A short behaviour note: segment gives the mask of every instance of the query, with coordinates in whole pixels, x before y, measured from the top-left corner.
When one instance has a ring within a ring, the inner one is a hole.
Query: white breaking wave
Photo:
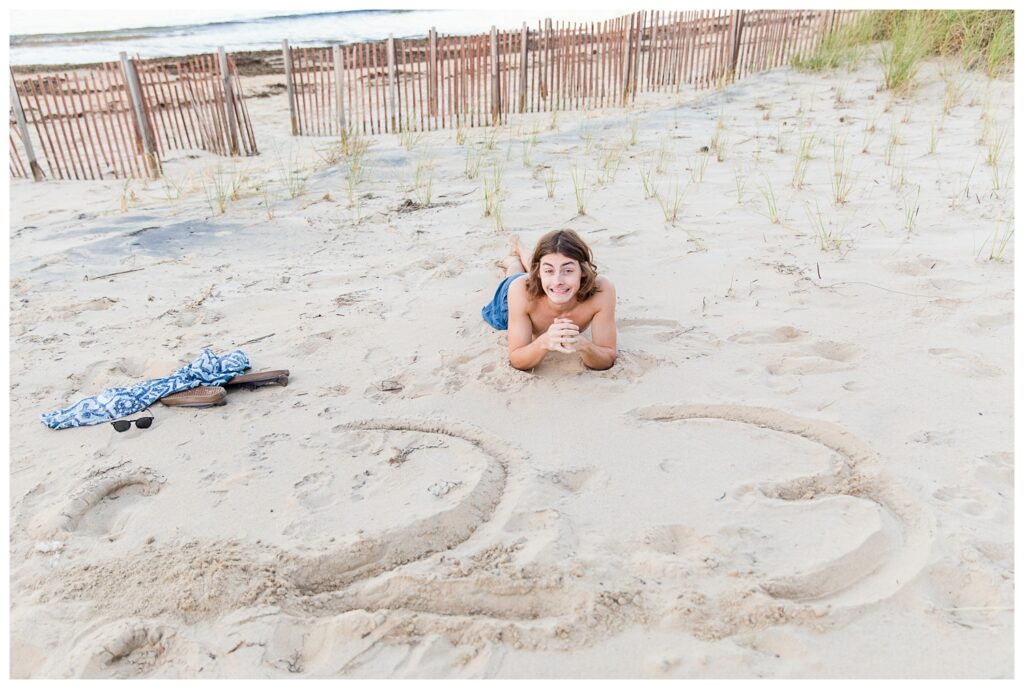
[[[519,29],[524,21],[533,29],[546,17],[556,21],[601,21],[626,14],[628,10],[553,12],[527,9],[518,11],[374,10],[283,14],[279,13],[119,12],[106,11],[71,13],[41,12],[12,12],[10,47],[10,64],[75,64],[115,60],[121,50],[145,58],[163,57],[210,52],[222,47],[229,51],[278,50],[284,38],[293,46],[359,42],[385,39],[390,34],[397,38],[422,38],[432,26],[441,34],[466,35],[488,32],[492,25],[502,30]]]

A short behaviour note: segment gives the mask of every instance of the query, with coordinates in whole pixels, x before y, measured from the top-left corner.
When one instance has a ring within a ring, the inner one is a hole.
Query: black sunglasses
[[[124,432],[130,429],[133,421],[139,429],[149,428],[152,424],[155,418],[147,408],[145,411],[151,415],[149,416],[131,420],[118,420],[110,422],[117,432]]]

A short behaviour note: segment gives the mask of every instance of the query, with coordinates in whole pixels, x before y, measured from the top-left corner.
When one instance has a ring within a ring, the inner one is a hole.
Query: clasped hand
[[[576,345],[579,339],[579,327],[569,319],[565,318],[556,318],[546,333],[546,348],[551,351],[566,353],[572,353],[576,351]]]

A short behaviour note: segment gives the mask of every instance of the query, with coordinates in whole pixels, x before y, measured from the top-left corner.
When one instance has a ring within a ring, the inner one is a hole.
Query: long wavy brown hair
[[[599,291],[597,284],[597,267],[593,260],[592,251],[576,232],[570,229],[562,229],[549,232],[538,241],[530,262],[526,285],[527,292],[531,299],[540,299],[544,294],[539,273],[541,258],[550,254],[561,254],[578,262],[581,269],[581,283],[576,297],[579,302],[585,301]]]

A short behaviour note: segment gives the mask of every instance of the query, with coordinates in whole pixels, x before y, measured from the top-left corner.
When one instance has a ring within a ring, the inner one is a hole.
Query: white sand
[[[1007,130],[1002,177],[1013,161],[1012,80],[966,74],[963,98],[945,119],[933,154],[929,128],[940,122],[945,88],[936,63],[925,65],[914,98],[888,103],[877,67],[865,62],[858,71],[811,76],[780,68],[719,91],[645,96],[631,112],[567,113],[514,118],[489,154],[504,165],[503,223],[530,244],[550,228],[574,227],[593,245],[599,269],[617,285],[620,356],[609,372],[588,372],[575,355],[551,355],[531,374],[508,366],[505,340],[478,315],[497,284],[507,236],[482,214],[482,180],[464,176],[466,153],[451,131],[429,133],[408,152],[394,136],[373,137],[359,210],[349,207],[343,163],[329,168],[315,153],[331,141],[288,138],[285,96],[248,100],[262,156],[237,162],[175,151],[165,165],[183,196],[137,181],[125,212],[120,182],[14,182],[11,186],[11,662],[13,677],[878,677],[1013,677],[1012,239],[1003,261],[989,260],[991,236],[1013,214],[1012,172],[997,191],[979,139],[986,117]],[[154,427],[118,434],[108,425],[51,432],[37,416],[100,390],[168,373],[209,346],[220,353],[242,345],[256,368],[289,368],[291,385],[231,393],[227,406],[199,411],[154,406]],[[203,170],[245,168],[253,183],[281,175],[274,149],[317,164],[303,195],[290,200],[278,183],[272,220],[250,185],[222,214],[213,214],[197,181]],[[670,154],[655,179],[663,194],[685,186],[678,226],[667,225],[657,200],[645,199],[638,170],[663,145]],[[854,181],[847,204],[831,201],[832,143],[844,136]],[[639,120],[636,144],[626,148],[615,179],[597,187],[603,149],[629,138],[631,116]],[[433,160],[432,205],[402,208],[420,159]],[[702,183],[690,179],[722,116],[726,160],[710,156]],[[802,190],[791,186],[802,131],[815,141]],[[823,252],[806,210],[816,205],[841,244]],[[577,217],[570,168],[588,168],[586,215]],[[771,181],[783,222],[771,223],[760,192]],[[538,165],[557,170],[555,198],[548,199]],[[526,168],[521,146],[535,126],[540,130]],[[905,229],[906,204],[921,206],[912,230]],[[863,154],[865,123],[877,118],[877,130]],[[246,79],[252,93],[279,78]],[[893,126],[899,139],[886,166],[886,147]],[[738,204],[734,170],[748,179]]]

